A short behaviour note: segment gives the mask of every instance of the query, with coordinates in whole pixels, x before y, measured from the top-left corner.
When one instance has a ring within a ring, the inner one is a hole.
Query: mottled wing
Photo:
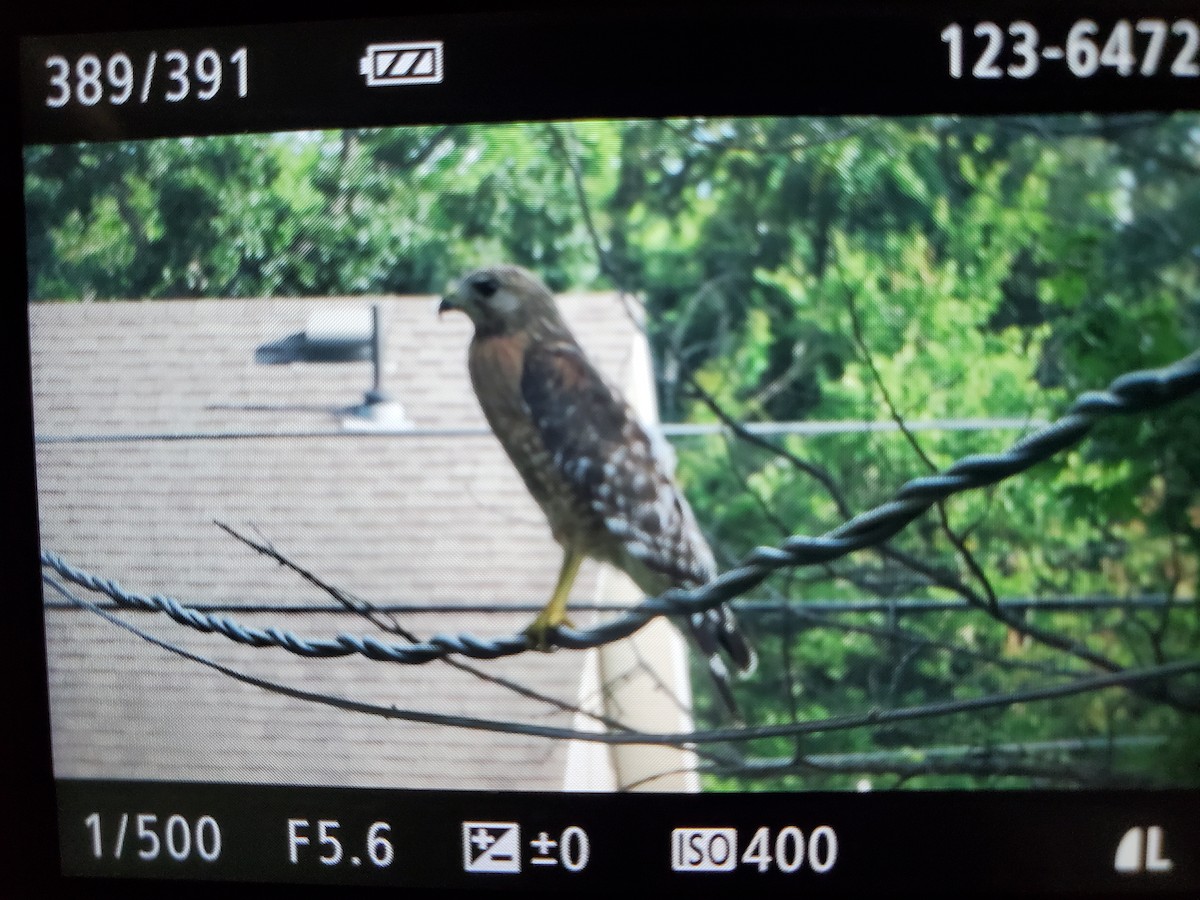
[[[709,547],[697,530],[690,508],[659,461],[649,437],[626,402],[601,377],[575,343],[556,342],[527,349],[521,383],[522,396],[553,464],[580,500],[627,553],[660,579],[651,579],[646,573],[628,572],[645,591],[656,593],[671,585],[698,585],[715,576],[715,565]],[[646,584],[647,580],[662,581],[662,585]]]
[[[591,511],[634,563],[622,567],[651,596],[671,586],[699,586],[717,575],[713,554],[696,524],[693,513],[671,477],[671,464],[653,443],[626,402],[604,380],[574,343],[557,342],[527,350],[521,383],[522,396],[552,462],[584,506]],[[755,656],[726,605],[690,617],[689,626],[694,638],[708,659],[714,681],[728,707],[738,713],[718,650],[723,650],[739,670],[747,672],[755,667]]]

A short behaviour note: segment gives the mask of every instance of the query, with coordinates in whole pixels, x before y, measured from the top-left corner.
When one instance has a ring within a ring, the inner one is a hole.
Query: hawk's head
[[[566,332],[550,291],[534,274],[517,266],[503,265],[479,269],[463,277],[452,291],[440,300],[439,313],[449,310],[460,310],[468,315],[475,327],[476,338],[515,334],[523,331],[546,332]]]

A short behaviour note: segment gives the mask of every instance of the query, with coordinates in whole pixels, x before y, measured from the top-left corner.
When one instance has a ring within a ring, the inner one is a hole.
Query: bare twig
[[[350,611],[362,617],[373,624],[382,631],[393,634],[414,643],[420,642],[420,638],[403,628],[392,614],[388,613],[386,622],[379,618],[380,614],[371,604],[344,591],[326,582],[309,570],[302,567],[282,554],[267,540],[256,541],[240,533],[227,524],[215,519],[212,523],[237,540],[260,554],[273,559],[282,566],[292,571],[331,597]]]
[[[421,640],[416,635],[404,629],[390,615],[391,623],[386,625],[376,618],[378,612],[367,602],[354,597],[324,581],[314,574],[295,563],[266,542],[257,542],[241,534],[227,524],[214,520],[215,525],[256,551],[275,560],[325,592],[352,611],[362,616],[383,630],[416,644]],[[441,660],[451,667],[471,675],[479,680],[502,687],[520,696],[545,703],[561,711],[577,714],[619,731],[630,731],[628,727],[616,719],[590,711],[576,705],[542,693],[513,680],[486,672],[477,667],[450,657]]]
[[[935,504],[938,509],[944,533],[955,546],[964,562],[983,586],[987,595],[986,603],[980,606],[993,617],[1024,636],[1072,654],[1110,672],[1122,672],[1122,667],[1114,661],[1071,638],[1045,628],[1033,625],[1002,610],[989,580],[959,535],[951,528],[942,501]],[[855,340],[892,417],[913,448],[932,471],[937,472],[937,466],[925,453],[904,422],[893,402],[881,375],[866,345],[853,295],[847,292],[847,300]],[[1173,697],[1164,688],[1149,685],[1142,693],[1148,690],[1153,698],[1184,710],[1195,711],[1200,707]]]
[[[926,453],[894,402],[866,341],[853,292],[846,293],[848,310],[850,314],[853,338],[891,417],[909,445],[932,473],[938,472],[938,466]],[[999,612],[996,594],[990,580],[966,544],[965,539],[954,530],[950,523],[944,502],[935,503],[943,533],[954,547],[971,574],[984,590],[988,607],[994,614]]]

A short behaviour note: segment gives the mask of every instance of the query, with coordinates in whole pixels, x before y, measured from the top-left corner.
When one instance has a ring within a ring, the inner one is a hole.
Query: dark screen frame
[[[164,890],[190,895],[230,889],[307,894],[317,889],[267,885],[68,879],[60,875],[57,845],[57,811],[51,762],[45,644],[41,613],[37,599],[41,596],[35,487],[25,261],[18,90],[19,38],[28,35],[230,25],[267,25],[286,20],[314,21],[411,14],[493,12],[499,4],[474,2],[313,3],[269,4],[254,8],[223,1],[198,5],[138,4],[115,6],[72,2],[45,9],[26,8],[5,13],[10,25],[4,38],[5,77],[0,84],[0,100],[8,125],[3,157],[5,207],[18,242],[9,265],[9,297],[2,314],[5,419],[10,425],[4,453],[8,476],[1,480],[8,525],[3,551],[8,577],[9,638],[4,655],[8,674],[10,716],[5,757],[6,790],[10,797],[1,840],[9,860],[6,882],[21,894],[52,890],[74,895],[160,896]],[[657,3],[652,7],[685,15],[698,12],[743,15],[748,9],[774,9],[780,4],[748,3]],[[911,1],[862,4],[868,15],[872,8],[947,9],[950,4]],[[546,2],[509,2],[501,7],[513,12],[561,10],[560,5]],[[989,4],[1036,17],[1044,4]],[[603,7],[615,13],[646,8],[645,3],[607,2]],[[972,18],[984,15],[965,0],[955,5]],[[1115,6],[1107,0],[1094,4],[1098,15]],[[937,885],[905,885],[911,889],[937,891]],[[809,4],[814,12],[841,4]],[[1185,4],[1166,3],[1155,8],[1186,8]],[[1200,107],[1200,84],[1192,95]],[[996,885],[979,885],[982,891],[994,890]]]

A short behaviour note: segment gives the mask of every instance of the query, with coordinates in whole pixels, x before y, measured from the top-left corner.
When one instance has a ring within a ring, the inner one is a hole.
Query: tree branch
[[[332,586],[286,557],[269,544],[257,542],[241,534],[226,524],[214,519],[214,524],[255,551],[275,560],[328,594],[351,611],[362,616],[385,632],[392,633],[412,643],[420,643],[420,638],[404,629],[390,615],[391,623],[384,623],[375,617],[378,613],[369,602],[355,598],[338,588]],[[477,667],[450,657],[446,657],[441,660],[453,668],[471,675],[479,680],[502,687],[520,696],[545,703],[561,711],[581,715],[617,731],[631,731],[620,721],[539,692],[513,680],[485,672]]]

